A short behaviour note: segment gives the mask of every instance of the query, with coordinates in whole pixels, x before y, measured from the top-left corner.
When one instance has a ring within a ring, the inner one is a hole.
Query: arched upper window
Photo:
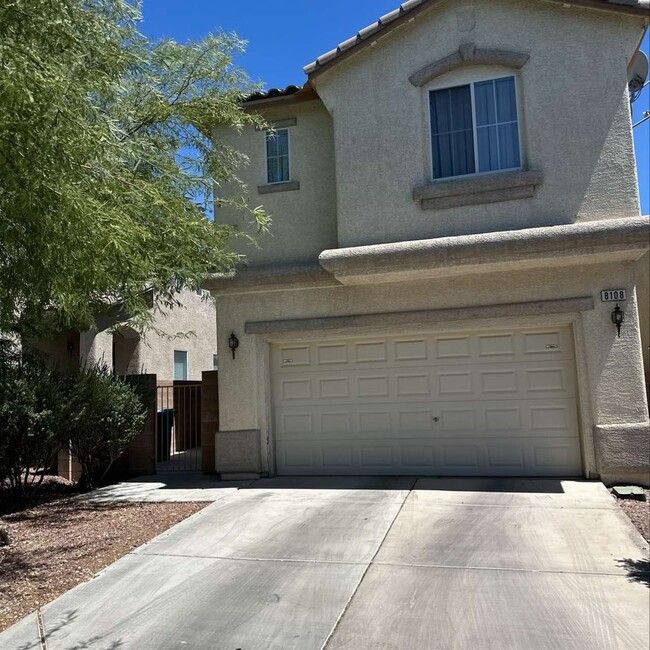
[[[462,206],[532,198],[543,181],[542,170],[527,170],[528,160],[522,105],[523,97],[520,71],[529,60],[529,54],[504,50],[479,48],[472,44],[465,44],[452,54],[427,65],[410,76],[409,81],[422,91],[424,133],[427,139],[427,182],[413,189],[413,198],[420,202],[423,209],[448,209]]]

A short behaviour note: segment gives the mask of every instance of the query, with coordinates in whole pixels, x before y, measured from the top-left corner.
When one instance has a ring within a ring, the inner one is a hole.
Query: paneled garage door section
[[[272,366],[277,473],[281,475],[398,474],[420,475],[553,476],[578,476],[582,474],[577,411],[575,364],[571,331],[568,327],[528,330],[301,343],[272,346]]]

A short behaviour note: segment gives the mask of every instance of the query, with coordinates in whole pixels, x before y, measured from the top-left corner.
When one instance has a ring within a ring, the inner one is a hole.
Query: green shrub
[[[72,452],[81,466],[80,487],[90,489],[99,484],[113,464],[124,452],[132,440],[142,432],[147,416],[146,400],[131,386],[124,381],[113,376],[105,366],[94,366],[68,374],[65,378],[65,402],[62,412],[65,423],[65,436]]]
[[[147,415],[147,405],[152,397],[136,382],[134,386],[114,377],[105,366],[95,366],[61,375],[49,369],[37,358],[24,358],[0,339],[0,490],[8,501],[24,505],[36,496],[47,470],[54,465],[59,449],[68,447],[81,465],[80,487],[90,489],[98,484],[136,436],[142,432]]]
[[[9,492],[12,499],[24,502],[41,485],[46,470],[54,464],[60,446],[62,425],[61,408],[62,388],[60,378],[36,359],[24,360],[4,346],[0,351],[0,488]]]

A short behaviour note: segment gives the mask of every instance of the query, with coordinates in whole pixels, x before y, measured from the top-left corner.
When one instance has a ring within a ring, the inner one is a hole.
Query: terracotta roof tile
[[[290,96],[302,91],[303,87],[298,85],[289,85],[283,89],[277,88],[272,88],[266,91],[260,91],[247,96],[243,99],[244,103]]]

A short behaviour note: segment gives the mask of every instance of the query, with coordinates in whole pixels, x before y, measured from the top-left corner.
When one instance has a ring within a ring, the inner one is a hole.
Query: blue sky
[[[167,37],[180,41],[196,40],[210,32],[218,30],[233,31],[249,42],[246,55],[238,62],[248,72],[252,79],[263,81],[269,87],[282,87],[292,83],[301,84],[306,80],[301,68],[321,54],[331,49],[380,16],[396,8],[401,0],[330,0],[323,2],[300,0],[283,0],[279,2],[262,0],[144,0],[141,31],[152,38]],[[643,214],[650,214],[650,121],[634,129]],[[644,111],[650,110],[650,85],[634,105],[634,122],[639,122]],[[650,40],[647,33],[642,48],[646,53],[650,53]],[[585,107],[585,119],[588,119],[588,107]]]

